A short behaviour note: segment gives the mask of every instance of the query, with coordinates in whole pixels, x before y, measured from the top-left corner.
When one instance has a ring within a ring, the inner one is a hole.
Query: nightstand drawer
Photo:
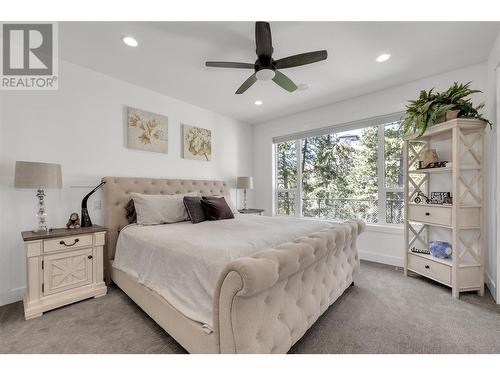
[[[64,237],[48,240],[43,240],[43,245],[44,253],[54,252],[56,251],[87,247],[92,247],[93,243],[92,236],[93,235],[89,234],[88,235],[84,235]]]
[[[447,226],[451,226],[452,222],[451,213],[451,206],[439,206],[423,205],[409,204],[408,207],[408,218],[410,221],[414,221]]]
[[[408,254],[408,269],[415,272],[445,284],[450,285],[451,283],[451,267],[441,263],[412,254]]]

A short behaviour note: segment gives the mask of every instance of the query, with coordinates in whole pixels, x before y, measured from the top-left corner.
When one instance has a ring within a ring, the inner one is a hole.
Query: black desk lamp
[[[81,227],[90,227],[93,225],[88,212],[87,207],[87,201],[90,196],[106,183],[106,182],[103,181],[84,197],[82,201],[81,212]]]

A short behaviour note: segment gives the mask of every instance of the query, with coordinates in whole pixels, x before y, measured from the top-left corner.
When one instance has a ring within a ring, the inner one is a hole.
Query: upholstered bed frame
[[[157,194],[167,194],[184,193],[196,191],[207,195],[214,194],[229,195],[228,184],[222,181],[185,180],[111,177],[105,177],[105,224],[108,229],[106,256],[106,274],[150,316],[190,353],[286,353],[304,334],[319,317],[353,283],[353,274],[360,267],[356,246],[357,236],[364,230],[365,224],[361,221],[350,222],[317,232],[271,249],[263,250],[252,256],[240,258],[230,262],[220,276],[214,296],[213,315],[213,332],[207,333],[200,324],[186,317],[173,307],[160,295],[140,284],[137,280],[125,273],[112,267],[119,230],[127,225],[124,208],[130,199],[130,192]]]

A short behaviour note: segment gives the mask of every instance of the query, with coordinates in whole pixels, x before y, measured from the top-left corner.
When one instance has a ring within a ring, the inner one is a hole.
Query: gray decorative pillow
[[[201,197],[197,196],[198,197],[185,196],[183,200],[186,210],[190,220],[194,224],[206,221],[206,216],[204,211],[201,205]]]
[[[223,197],[225,200],[227,204],[230,208],[233,214],[239,214],[239,212],[233,202],[230,195],[212,195],[215,197]]]
[[[201,206],[205,213],[207,220],[216,220],[233,219],[234,215],[231,209],[227,203],[224,197],[203,196],[201,200]]]
[[[126,217],[129,224],[136,223],[137,221],[137,216],[135,208],[133,199],[130,199],[130,200],[125,207],[126,213]]]

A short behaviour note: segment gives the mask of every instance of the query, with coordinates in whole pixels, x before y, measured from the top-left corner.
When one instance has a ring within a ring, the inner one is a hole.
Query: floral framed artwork
[[[183,157],[187,159],[210,161],[211,159],[212,146],[211,141],[211,130],[192,126],[183,124]]]
[[[128,106],[127,111],[128,148],[146,151],[164,153],[168,153],[168,117],[157,114],[134,108]]]

